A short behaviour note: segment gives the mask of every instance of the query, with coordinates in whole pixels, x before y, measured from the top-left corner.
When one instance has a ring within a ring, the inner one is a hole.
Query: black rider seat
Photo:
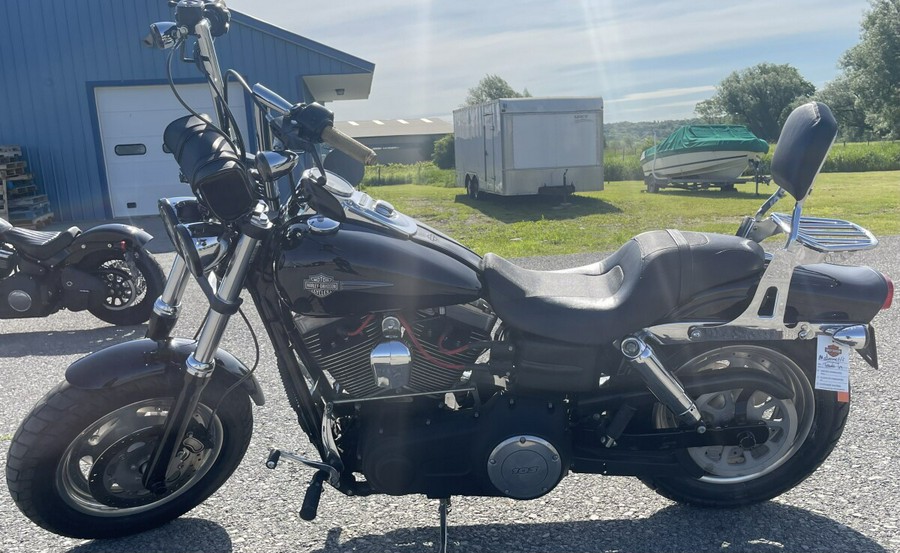
[[[62,232],[44,232],[17,228],[0,218],[0,241],[13,245],[19,252],[28,256],[42,261],[50,258],[72,244],[76,237],[82,233],[78,227],[72,227]]]
[[[524,332],[566,342],[587,345],[606,344],[653,324],[700,292],[717,286],[749,277],[764,270],[764,252],[756,242],[734,236],[668,230],[643,233],[630,240],[618,250],[598,263],[561,271],[538,271],[521,268],[494,254],[487,254],[481,264],[492,307],[505,323]]]

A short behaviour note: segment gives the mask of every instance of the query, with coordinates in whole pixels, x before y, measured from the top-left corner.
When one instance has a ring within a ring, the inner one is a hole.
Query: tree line
[[[900,0],[871,0],[870,8],[863,16],[860,41],[841,56],[838,64],[842,71],[838,77],[818,90],[791,65],[764,63],[730,74],[719,84],[713,97],[698,104],[695,111],[702,121],[709,123],[730,122],[747,125],[754,134],[770,142],[776,141],[781,128],[789,113],[796,107],[811,100],[823,102],[832,109],[839,124],[839,138],[847,142],[877,139],[900,139]]]

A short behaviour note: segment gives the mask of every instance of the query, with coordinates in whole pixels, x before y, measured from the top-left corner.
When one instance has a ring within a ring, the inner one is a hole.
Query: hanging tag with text
[[[839,399],[849,401],[849,370],[851,350],[850,346],[835,342],[830,336],[823,335],[818,336],[817,351],[815,389],[839,392]]]

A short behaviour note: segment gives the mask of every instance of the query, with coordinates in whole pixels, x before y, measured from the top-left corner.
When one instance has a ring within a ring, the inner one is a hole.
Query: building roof
[[[336,127],[346,134],[354,138],[367,138],[393,136],[442,135],[453,133],[453,124],[437,117],[430,118],[352,121],[340,121],[335,123]]]

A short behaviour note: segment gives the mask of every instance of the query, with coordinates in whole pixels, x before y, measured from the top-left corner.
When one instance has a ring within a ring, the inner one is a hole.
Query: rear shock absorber
[[[629,336],[622,341],[620,348],[623,354],[629,361],[654,396],[676,416],[681,423],[697,428],[697,432],[705,432],[706,428],[702,425],[700,412],[693,401],[686,393],[681,385],[665,367],[656,355],[652,347],[639,337]]]

